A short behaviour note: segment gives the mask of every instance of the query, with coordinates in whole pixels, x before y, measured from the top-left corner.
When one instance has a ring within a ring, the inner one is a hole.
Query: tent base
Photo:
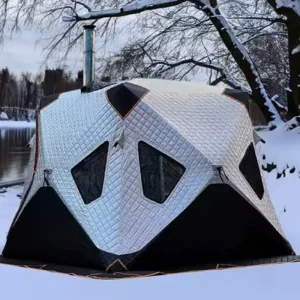
[[[264,265],[269,265],[300,262],[300,256],[293,255],[287,256],[266,258],[258,260],[249,260],[216,264],[209,264],[193,267],[195,268],[181,269],[173,272],[155,271],[145,271],[129,272],[131,271],[110,273],[99,270],[54,264],[45,264],[42,262],[11,259],[0,256],[0,264],[4,264],[33,269],[44,271],[47,271],[81,277],[96,279],[108,280],[119,279],[132,278],[149,277],[161,275],[184,273],[199,271],[218,270],[223,270],[229,268],[236,268],[253,266]]]

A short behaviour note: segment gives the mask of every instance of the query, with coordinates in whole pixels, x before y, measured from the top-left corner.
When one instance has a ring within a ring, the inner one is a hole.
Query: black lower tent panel
[[[74,276],[82,276],[87,278],[111,280],[112,279],[141,278],[172,274],[185,273],[193,271],[196,272],[210,270],[222,270],[232,268],[236,268],[263,265],[270,265],[288,263],[300,263],[300,256],[293,255],[291,256],[275,257],[265,259],[234,262],[229,262],[225,264],[207,264],[199,266],[194,266],[193,268],[162,272],[160,271],[133,271],[111,272],[106,272],[102,270],[85,268],[64,265],[50,264],[46,264],[42,262],[10,259],[0,256],[0,266],[3,264],[32,269],[43,271],[47,271]]]
[[[125,271],[107,272],[100,269],[92,268],[86,268],[67,265],[46,263],[39,261],[22,260],[16,259],[11,259],[0,255],[0,268],[1,264],[14,266],[32,269],[43,271],[47,271],[64,274],[75,276],[80,276],[97,279],[118,279],[129,278],[148,277],[161,275],[165,275],[164,273],[157,271],[137,271],[133,272],[129,271]]]
[[[186,269],[205,264],[222,263],[236,261],[261,259],[266,258],[290,255],[294,255],[293,250],[289,244],[265,218],[262,214],[258,211],[245,199],[230,186],[226,184],[214,184],[208,186],[189,207],[167,226],[131,263],[129,267],[130,270],[148,270],[158,269],[165,270]]]
[[[164,273],[182,270],[203,269],[205,265],[216,266],[230,261],[251,260],[290,255],[295,254],[287,242],[259,212],[228,185],[223,184],[209,185],[194,202],[172,222],[154,239],[139,252],[120,256],[102,251],[97,248],[61,200],[52,187],[41,187],[26,206],[15,224],[10,230],[3,253],[4,260],[21,261],[39,261],[49,266],[67,266],[75,268],[85,268],[102,272],[145,272],[150,275],[157,270]]]
[[[9,233],[3,253],[3,257],[33,261],[42,261],[42,262],[91,268],[104,269],[115,260],[117,256],[100,251],[93,243],[85,232],[66,207],[52,187],[41,187],[28,203]]]

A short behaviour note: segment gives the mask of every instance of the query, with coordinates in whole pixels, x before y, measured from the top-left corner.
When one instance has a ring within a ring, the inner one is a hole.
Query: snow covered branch
[[[268,33],[263,33],[257,34],[248,38],[248,39],[242,42],[244,45],[258,38],[266,36],[282,36],[280,37],[288,38],[288,37],[287,33],[283,32],[270,32]]]
[[[32,25],[39,28],[44,33],[41,42],[45,45],[46,61],[56,52],[59,56],[60,63],[81,41],[82,33],[81,21],[97,22],[97,36],[101,36],[101,41],[105,44],[112,41],[116,34],[127,30],[128,39],[120,39],[121,47],[130,44],[136,47],[137,43],[142,41],[153,58],[173,64],[192,57],[198,64],[192,62],[175,67],[160,64],[153,70],[143,63],[144,55],[137,51],[134,55],[126,52],[121,68],[130,70],[129,74],[138,73],[151,76],[159,68],[165,78],[193,80],[206,74],[198,74],[203,67],[207,68],[210,82],[217,84],[220,80],[238,88],[240,83],[247,86],[267,120],[280,120],[269,95],[280,94],[281,103],[285,103],[287,97],[289,102],[288,109],[294,115],[300,114],[300,94],[300,0],[147,0],[38,0],[5,0],[0,6],[0,39],[7,35],[7,29],[16,32],[25,25]],[[118,27],[119,17],[143,13],[136,18],[124,18],[122,26]],[[63,18],[69,25],[59,21]],[[288,86],[289,91],[283,90]],[[136,62],[141,63],[141,68]]]
[[[300,1],[298,0],[269,0],[269,2],[274,3],[275,6],[276,4],[276,8],[280,11],[280,10],[284,12],[284,10],[290,10],[292,11],[300,17]]]
[[[207,62],[198,61],[192,58],[189,59],[181,60],[180,61],[171,63],[166,61],[154,61],[151,63],[151,67],[154,67],[160,65],[166,66],[169,68],[167,69],[162,70],[159,72],[164,72],[177,67],[188,64],[192,64],[192,65],[216,71],[222,75],[222,81],[224,81],[234,88],[249,92],[249,90],[233,78],[228,70],[223,66],[219,64]]]
[[[266,116],[268,120],[272,120],[277,122],[281,122],[281,118],[274,106],[271,100],[268,96],[262,83],[259,73],[248,52],[242,42],[237,38],[228,22],[220,12],[217,0],[193,0],[196,6],[204,12],[210,19],[219,33],[222,40],[233,57],[241,69],[245,76],[251,88],[253,96],[265,116]]]
[[[137,0],[128,4],[115,9],[111,9],[96,11],[92,11],[90,8],[88,13],[80,15],[75,14],[71,16],[64,16],[63,19],[66,22],[82,21],[100,19],[112,17],[119,17],[128,15],[137,14],[146,11],[160,9],[169,7],[180,4],[188,0]]]
[[[281,118],[274,106],[265,89],[258,70],[247,50],[244,44],[239,39],[228,21],[221,13],[219,9],[217,0],[189,0],[188,2],[192,4],[196,10],[201,11],[207,16],[214,28],[219,34],[222,41],[239,67],[246,79],[250,87],[253,97],[260,107],[264,115],[268,121],[275,121],[280,122]],[[117,17],[130,14],[136,14],[142,11],[150,10],[173,6],[186,1],[162,0],[140,0],[124,6],[118,9],[105,10],[94,12],[92,11],[73,20],[79,21],[82,19],[99,19],[109,17]],[[156,64],[165,67],[159,71],[164,73],[171,69],[177,68],[180,65],[187,64],[191,64],[195,66],[204,67],[215,71],[222,75],[224,79],[240,89],[244,89],[234,79],[226,69],[218,65],[199,60],[186,60],[176,61],[171,64],[169,59],[165,60],[159,60],[160,62],[151,63],[152,67]],[[262,29],[271,25],[278,20],[272,17],[266,21],[272,23],[260,27]],[[171,24],[168,30],[173,33],[175,24]],[[202,48],[207,51],[205,43],[202,43]],[[255,33],[253,39],[258,37]],[[173,52],[176,52],[175,47]],[[175,9],[173,13],[176,13]],[[189,55],[193,57],[195,55]]]
[[[92,9],[86,4],[82,2],[74,0],[69,0],[72,2],[76,5],[78,4],[79,5],[83,7],[89,11],[89,13]]]
[[[204,62],[198,61],[192,58],[188,59],[181,60],[177,62],[159,61],[155,61],[155,60],[151,63],[151,67],[157,66],[158,65],[162,65],[166,66],[170,68],[174,68],[178,67],[182,65],[188,64],[192,64],[197,66],[206,68],[214,70],[220,72],[224,71],[223,70],[219,65],[212,64]]]
[[[296,116],[300,114],[300,0],[268,0],[269,3],[274,9],[278,14],[285,16],[287,20],[286,23],[289,43],[288,44],[288,48],[290,71],[289,77],[290,77],[289,83],[288,98],[288,108],[289,112],[292,116]]]
[[[300,44],[292,50],[291,54],[294,55],[300,53]]]

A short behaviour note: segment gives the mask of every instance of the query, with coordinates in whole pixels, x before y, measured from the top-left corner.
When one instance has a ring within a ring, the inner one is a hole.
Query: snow
[[[258,146],[258,150],[260,154],[262,164],[265,168],[269,164],[274,163],[277,167],[277,172],[282,173],[286,168],[290,169],[295,168],[295,174],[300,175],[300,128],[299,126],[291,130],[288,128],[292,126],[291,125],[296,123],[295,119],[293,119],[289,122],[284,124],[279,125],[275,130],[271,131],[259,131],[258,134],[267,142],[264,144],[260,143]]]
[[[10,121],[12,120],[2,121],[0,119],[0,129],[3,128],[35,128],[36,124],[35,121],[29,121],[31,122],[23,121]]]
[[[279,9],[283,7],[284,8],[289,8],[293,10],[294,10],[294,12],[300,16],[300,1],[298,0],[276,0],[277,8]]]
[[[292,50],[292,54],[294,55],[295,54],[300,53],[300,45],[297,46],[297,47]]]
[[[159,8],[168,7],[184,2],[181,0],[136,0],[129,3],[118,8],[114,9],[106,9],[98,11],[94,11],[90,10],[90,11],[84,14],[78,16],[63,16],[63,21],[68,22],[72,22],[78,20],[76,19],[83,20],[98,19],[110,17],[116,17],[119,15],[132,14],[143,11],[147,10],[151,10]]]
[[[5,193],[1,193],[1,187],[0,190],[0,252],[1,254],[5,243],[7,233],[9,229],[10,225],[17,210],[20,202],[20,198],[16,196],[21,193],[22,193],[23,187],[21,186],[14,186],[16,187],[6,188],[4,189],[8,191]],[[1,279],[0,277],[0,281],[1,283]],[[0,292],[1,294],[1,290],[0,288]]]
[[[1,112],[0,115],[0,120],[8,120],[9,119],[6,113],[5,112]]]
[[[287,107],[279,103],[276,99],[280,98],[279,97],[279,95],[275,95],[271,98],[272,102],[276,103],[277,106],[283,109],[287,110]]]
[[[208,300],[214,299],[219,300],[245,300],[264,299],[281,300],[286,299],[290,300],[299,299],[299,287],[300,263],[282,265],[262,267],[249,267],[245,269],[235,269],[220,271],[196,272],[177,275],[160,276],[156,277],[139,279],[126,279],[115,281],[79,278],[42,271],[36,271],[15,267],[0,265],[1,294],[5,300],[47,300],[62,299],[66,300],[99,299],[115,300],[119,299],[126,300],[154,300],[170,300],[198,300],[202,298]]]
[[[280,117],[271,100],[267,94],[256,68],[248,52],[243,44],[235,34],[228,23],[225,17],[218,13],[219,8],[218,6],[212,7],[209,0],[201,0],[200,3],[202,3],[202,10],[204,6],[207,9],[209,9],[213,16],[218,19],[221,24],[225,28],[233,43],[239,50],[250,66],[252,72],[256,79],[256,82],[265,101],[264,105],[267,106],[268,110],[272,113],[273,117],[273,122],[276,122],[278,124],[282,123],[281,117]]]
[[[150,299],[165,299],[180,300],[188,298],[190,300],[204,298],[208,300],[213,299],[247,300],[260,299],[273,299],[271,300],[287,299],[291,300],[298,299],[298,277],[300,273],[299,263],[283,265],[263,267],[250,267],[246,269],[236,269],[221,271],[190,273],[179,275],[162,276],[142,279],[130,279],[115,281],[106,281],[73,277],[41,271],[35,271],[2,265],[0,268],[1,292],[3,299],[10,300],[20,299],[25,300],[30,300],[41,299],[45,300],[62,299],[66,300],[71,299],[75,300],[100,298],[109,300],[116,299],[130,300],[139,299],[147,300]]]
[[[271,173],[264,173],[267,182],[268,188],[270,195],[284,232],[287,238],[290,242],[293,248],[298,255],[300,254],[300,234],[299,236],[300,220],[300,178],[295,174],[289,174],[285,177],[279,178],[281,179],[276,179],[276,172],[272,171]]]
[[[0,298],[8,300],[49,300],[58,299],[71,300],[93,299],[98,297],[111,300],[116,299],[130,300],[141,299],[145,300],[162,299],[182,300],[205,299],[256,300],[265,299],[280,300],[284,299],[293,300],[299,299],[299,289],[300,263],[291,263],[287,264],[268,265],[222,270],[217,270],[201,272],[193,272],[147,278],[114,280],[99,280],[25,268],[0,264]],[[297,254],[300,254],[300,236],[299,232],[300,224],[300,177],[295,173],[276,179],[276,170],[269,173],[264,172],[270,195],[284,231]],[[279,165],[283,162],[298,163],[300,154],[300,134],[299,129],[288,130],[293,120],[287,124],[272,131],[261,131],[257,132],[267,141],[266,145],[261,143],[257,145],[260,155],[262,150],[269,158],[271,154]],[[16,195],[22,192],[22,186],[10,187],[5,194],[0,193],[0,253],[4,246],[6,235],[19,204],[20,200]]]

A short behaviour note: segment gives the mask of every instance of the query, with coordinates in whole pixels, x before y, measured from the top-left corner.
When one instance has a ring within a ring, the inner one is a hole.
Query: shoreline
[[[20,128],[35,128],[36,126],[36,122],[34,121],[26,122],[28,121],[20,121],[4,120],[0,120],[0,129]]]

